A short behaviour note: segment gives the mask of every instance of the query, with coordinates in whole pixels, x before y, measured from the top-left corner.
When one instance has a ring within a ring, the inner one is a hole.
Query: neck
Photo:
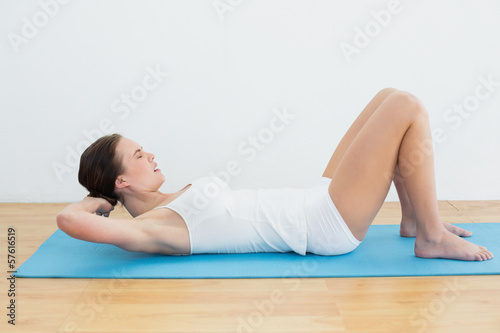
[[[149,192],[144,193],[124,194],[123,197],[123,204],[127,210],[134,218],[151,210],[156,207],[161,205],[166,202],[170,201],[172,194],[163,193],[159,191]]]

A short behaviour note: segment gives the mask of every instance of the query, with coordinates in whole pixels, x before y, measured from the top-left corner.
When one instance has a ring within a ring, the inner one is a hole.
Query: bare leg
[[[399,165],[396,165],[393,181],[400,201],[401,207],[402,220],[401,224],[409,225],[410,224],[415,226],[415,233],[412,237],[416,236],[416,228],[414,216],[412,207],[405,188],[404,183],[401,177],[399,169]],[[408,236],[407,234],[403,236]]]
[[[345,153],[351,144],[352,142],[366,122],[385,99],[397,90],[393,88],[385,88],[376,94],[376,95],[363,110],[356,119],[345,134],[336,148],[323,174],[323,177],[333,178],[336,170]]]
[[[333,154],[323,174],[323,177],[333,178],[336,170],[345,153],[361,129],[379,106],[381,105],[384,100],[398,90],[393,88],[386,88],[377,93],[376,95],[363,110],[350,127],[338,145]],[[416,225],[411,204],[407,195],[406,190],[399,174],[399,167],[397,166],[395,170],[393,181],[397,191],[401,206],[402,215],[400,235],[404,237],[416,237]],[[470,232],[463,229],[442,221],[446,228],[453,233],[462,236],[471,236]]]
[[[416,237],[417,231],[416,221],[411,204],[402,179],[399,170],[399,164],[395,170],[393,182],[397,191],[398,195],[401,205],[401,211],[402,217],[400,227],[400,235],[403,237]],[[442,221],[443,224],[447,230],[459,236],[464,237],[469,237],[473,233],[464,229],[449,223]]]
[[[375,216],[383,203],[389,189],[397,165],[413,211],[416,222],[415,254],[420,257],[429,258],[446,258],[464,260],[486,260],[492,258],[492,254],[484,248],[468,242],[453,234],[444,227],[438,213],[434,174],[432,143],[427,112],[417,99],[408,93],[394,92],[384,100],[362,127],[349,146],[337,167],[329,189],[330,196],[356,238],[363,239]]]

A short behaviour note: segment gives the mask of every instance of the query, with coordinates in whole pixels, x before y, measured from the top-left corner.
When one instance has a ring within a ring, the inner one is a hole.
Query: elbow
[[[72,237],[77,238],[79,239],[78,234],[78,223],[76,223],[75,215],[71,212],[66,212],[64,211],[59,213],[56,217],[57,225],[59,229],[68,235]]]
[[[67,218],[66,214],[62,213],[64,212],[59,212],[61,213],[57,214],[56,219],[57,225],[59,229],[63,230],[64,225]]]
[[[56,215],[56,220],[58,228],[62,230],[62,231],[66,231],[70,222],[71,218],[70,214],[66,212],[63,211]]]

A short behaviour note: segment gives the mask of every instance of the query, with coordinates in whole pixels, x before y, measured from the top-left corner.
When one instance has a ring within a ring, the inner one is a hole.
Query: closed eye
[[[143,156],[141,155],[140,154],[142,151],[142,147],[138,149],[134,152],[133,156],[134,156],[138,153],[139,153],[138,159],[139,158],[140,158]]]

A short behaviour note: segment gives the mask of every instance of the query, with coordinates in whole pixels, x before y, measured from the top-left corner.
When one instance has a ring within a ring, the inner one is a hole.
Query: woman
[[[363,239],[374,218],[382,205],[393,181],[401,203],[402,215],[400,234],[404,237],[416,237],[414,251],[416,256],[423,258],[444,258],[474,261],[490,260],[493,256],[486,248],[471,243],[462,238],[470,236],[470,232],[440,220],[435,187],[432,144],[428,115],[420,101],[409,93],[389,88],[381,91],[373,98],[348,130],[333,154],[319,183],[310,189],[232,190],[219,178],[207,177],[196,180],[176,193],[163,193],[158,190],[165,180],[151,153],[146,152],[136,143],[117,134],[100,138],[82,154],[78,181],[90,191],[89,196],[66,207],[57,216],[58,227],[70,236],[87,241],[112,244],[126,250],[175,255],[202,253],[284,252],[295,251],[303,256],[306,252],[322,255],[338,255],[353,251]],[[119,200],[132,215],[134,220],[106,219]]]

